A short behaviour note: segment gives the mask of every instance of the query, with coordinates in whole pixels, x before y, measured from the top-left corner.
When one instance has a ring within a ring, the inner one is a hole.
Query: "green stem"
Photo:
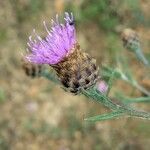
[[[117,109],[118,109],[116,104],[111,101],[112,100],[106,99],[106,97],[102,95],[97,93],[97,92],[94,91],[96,90],[90,89],[88,90],[83,90],[82,93],[89,98],[91,98],[99,103],[101,103],[112,110],[113,111],[115,111],[117,107]],[[118,106],[119,108],[119,105]]]
[[[132,85],[142,92],[143,93],[147,95],[148,96],[150,96],[150,92],[140,85],[136,82],[135,81]]]
[[[83,90],[83,94],[92,99],[104,105],[109,108],[113,111],[118,111],[123,113],[127,113],[125,114],[129,116],[136,117],[146,119],[150,119],[150,113],[146,112],[143,112],[135,110],[129,106],[127,105],[123,105],[125,104],[120,105],[116,104],[107,97],[104,95],[103,95],[95,89],[93,88],[92,88],[88,90]]]
[[[137,48],[139,49],[136,49],[135,53],[138,59],[142,62],[144,62],[142,63],[146,66],[150,66],[149,62],[145,57],[141,49],[142,48]]]
[[[140,91],[148,96],[150,96],[150,92],[140,85],[134,80],[132,78],[132,81],[128,79],[128,78],[124,73],[120,71],[121,77],[121,79],[132,85],[132,86],[136,88]]]
[[[51,74],[48,70],[44,70],[41,72],[41,76],[47,78],[48,80],[53,81],[53,82],[58,84],[59,83],[58,78],[57,80],[55,76],[52,72]]]
[[[90,121],[94,122],[99,121],[104,121],[105,120],[118,118],[123,116],[126,115],[125,113],[117,111],[112,111],[114,112],[111,112],[99,115],[91,117],[84,119],[86,121]]]
[[[144,97],[134,98],[120,97],[122,100],[122,102],[127,104],[132,103],[138,103],[145,102],[150,103],[150,97]]]

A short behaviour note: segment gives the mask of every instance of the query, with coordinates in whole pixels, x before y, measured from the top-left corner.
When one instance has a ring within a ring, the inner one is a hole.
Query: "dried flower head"
[[[123,42],[123,46],[129,50],[133,51],[137,51],[135,50],[139,49],[140,45],[139,38],[138,34],[133,30],[131,29],[126,28],[128,29],[124,29],[121,35],[122,40]]]
[[[48,34],[45,39],[40,38],[37,34],[36,36],[37,38],[38,39],[33,41],[30,36],[29,40],[29,44],[28,42],[30,54],[26,57],[28,61],[39,64],[48,64],[53,67],[56,71],[59,78],[59,79],[66,89],[73,93],[79,93],[82,89],[86,89],[94,85],[95,85],[96,82],[98,78],[98,69],[96,65],[96,61],[87,54],[81,51],[79,44],[77,43],[74,24],[73,14],[69,15],[68,13],[65,13],[65,19],[64,17],[65,22],[64,24],[60,24],[58,18],[58,14],[56,17],[56,22],[52,20],[52,29],[49,31],[44,21],[44,25],[48,33]]]

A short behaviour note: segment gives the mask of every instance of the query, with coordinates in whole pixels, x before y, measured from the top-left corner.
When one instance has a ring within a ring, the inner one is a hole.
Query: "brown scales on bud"
[[[87,53],[83,53],[81,50],[79,45],[77,43],[72,50],[72,53],[68,54],[70,55],[66,57],[62,61],[55,65],[52,65],[52,66],[56,71],[59,78],[59,79],[65,88],[69,90],[71,92],[76,94],[80,92],[81,92],[82,89],[86,89],[94,85],[96,85],[95,84],[99,77],[98,72],[99,69],[98,68],[96,65],[96,60],[90,57]]]
[[[122,40],[123,42],[123,46],[128,49],[131,50],[135,51],[134,50],[138,47],[139,47],[140,43],[139,40],[139,36],[138,35],[134,30],[127,28],[128,29],[124,29],[121,35]]]
[[[40,65],[31,63],[24,60],[22,60],[23,64],[22,62],[22,67],[27,76],[29,76],[33,78],[38,77],[39,77],[42,71],[42,66]]]

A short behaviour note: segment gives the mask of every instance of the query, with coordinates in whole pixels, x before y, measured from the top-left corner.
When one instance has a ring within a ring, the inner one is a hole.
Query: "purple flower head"
[[[62,24],[59,22],[58,15],[56,15],[56,21],[52,20],[52,26],[50,30],[47,27],[45,22],[43,22],[43,23],[48,34],[47,35],[45,38],[46,39],[43,39],[34,32],[36,37],[35,41],[34,39],[33,41],[31,36],[30,35],[28,44],[30,53],[26,56],[27,60],[33,63],[40,64],[47,64],[51,65],[59,63],[61,60],[71,52],[71,50],[76,42],[76,36],[75,31],[73,14],[71,12],[70,16],[66,11],[64,20],[65,22],[66,23]]]

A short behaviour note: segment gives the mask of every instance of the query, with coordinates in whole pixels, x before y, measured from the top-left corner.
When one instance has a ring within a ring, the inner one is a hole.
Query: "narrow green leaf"
[[[122,97],[122,102],[127,104],[130,103],[142,103],[143,102],[150,103],[150,97],[144,97],[134,98]]]
[[[89,121],[93,122],[100,121],[108,120],[112,119],[116,119],[124,115],[125,115],[125,113],[120,111],[113,111],[115,112],[106,113],[104,114],[91,117],[85,119],[85,121]]]

